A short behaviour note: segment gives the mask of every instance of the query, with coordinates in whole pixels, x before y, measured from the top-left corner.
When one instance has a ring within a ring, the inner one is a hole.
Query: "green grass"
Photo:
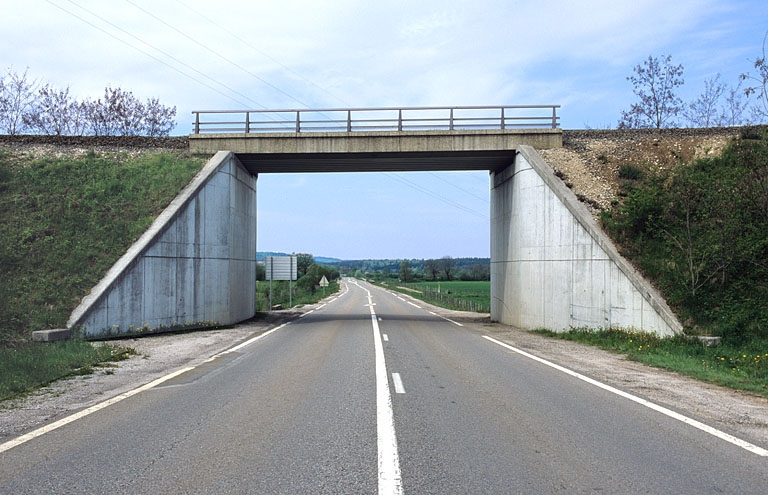
[[[94,367],[102,366],[106,363],[123,360],[136,353],[132,349],[103,344],[96,345],[77,339],[71,339],[48,344],[28,343],[0,347],[0,400],[8,399],[35,389],[63,377],[94,373]]]
[[[705,346],[697,338],[682,335],[664,338],[651,334],[612,329],[596,331],[581,329],[575,329],[567,332],[554,332],[546,330],[538,330],[534,332],[551,337],[576,341],[627,355],[629,359],[652,366],[671,370],[704,381],[732,388],[753,392],[768,397],[768,340],[754,339],[748,342],[730,342],[726,339],[716,346]]]
[[[111,266],[143,232],[203,165],[203,159],[177,154],[151,152],[132,157],[125,153],[102,154],[90,152],[79,158],[70,157],[33,159],[0,148],[0,304],[0,342],[28,338],[34,330],[63,327],[70,313]]]
[[[400,283],[388,282],[388,287],[410,295],[426,302],[450,309],[486,313],[490,312],[490,281],[442,281],[438,282]]]

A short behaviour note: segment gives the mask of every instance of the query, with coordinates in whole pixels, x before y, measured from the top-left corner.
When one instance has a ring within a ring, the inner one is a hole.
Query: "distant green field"
[[[442,281],[438,282],[425,282],[402,284],[397,284],[397,290],[409,294],[414,297],[439,306],[453,309],[486,313],[490,312],[490,281]]]

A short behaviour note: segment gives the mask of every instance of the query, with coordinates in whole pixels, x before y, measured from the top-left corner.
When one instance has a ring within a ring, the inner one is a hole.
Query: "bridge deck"
[[[278,133],[191,134],[189,138],[191,153],[210,154],[224,150],[234,152],[246,168],[252,173],[349,172],[399,171],[500,170],[512,163],[515,151],[520,145],[529,145],[537,149],[547,149],[562,146],[562,131],[558,128],[540,129],[446,130],[411,131]]]

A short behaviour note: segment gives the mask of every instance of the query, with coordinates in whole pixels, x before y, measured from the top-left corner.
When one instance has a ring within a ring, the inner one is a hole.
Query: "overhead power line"
[[[198,79],[176,67],[164,60],[121,38],[77,14],[57,4],[50,0],[46,0],[46,2],[64,12],[118,41],[134,49],[171,69],[203,86],[208,88],[229,99],[245,107],[250,105],[238,99],[205,82]],[[254,100],[221,82],[214,79],[182,61],[172,55],[157,48],[100,16],[70,0],[66,1],[112,27],[174,61],[186,68],[200,75],[235,94],[243,97],[252,103],[263,108],[266,108]]]
[[[278,87],[270,83],[258,75],[234,61],[230,59],[190,36],[181,30],[135,3],[131,0],[124,0],[128,3],[149,16],[181,35],[185,38],[228,63],[254,78],[278,92],[303,106],[309,108],[309,105]]]
[[[248,41],[240,37],[230,29],[216,22],[197,10],[183,3],[179,0],[176,0],[177,3],[186,9],[194,13],[223,32],[227,33],[231,37],[268,59],[308,84],[315,87],[340,102],[346,106],[350,106],[350,104],[338,96],[292,69]]]
[[[397,181],[432,197],[453,207],[470,214],[487,220],[489,218],[488,214],[484,214],[457,202],[447,198],[416,183],[404,177],[400,174],[392,172],[385,172],[385,174]]]

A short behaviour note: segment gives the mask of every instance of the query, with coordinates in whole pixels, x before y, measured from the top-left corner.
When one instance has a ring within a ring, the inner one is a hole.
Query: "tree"
[[[725,85],[720,82],[720,73],[713,78],[707,79],[704,82],[705,88],[703,93],[694,101],[684,107],[682,112],[685,117],[693,127],[699,127],[708,128],[719,123],[720,114],[718,105],[720,98],[726,90]]]
[[[167,107],[161,104],[157,98],[149,98],[144,106],[143,135],[154,137],[163,136],[167,136],[177,123],[174,118],[176,114],[176,107]]]
[[[453,277],[453,272],[455,268],[456,264],[454,260],[449,256],[445,256],[438,261],[438,265],[439,269],[443,274],[446,281],[451,281]]]
[[[437,276],[440,272],[440,268],[437,260],[433,259],[425,260],[424,267],[424,272],[430,275],[432,280],[435,281],[437,280]]]
[[[29,81],[27,75],[28,69],[21,75],[9,68],[5,76],[0,79],[0,130],[7,134],[12,135],[20,134],[26,130],[26,125],[24,120],[24,116],[28,111],[35,98],[35,93],[36,81]]]
[[[745,99],[744,93],[741,89],[741,82],[734,88],[729,88],[726,98],[726,102],[721,111],[721,114],[719,118],[718,125],[723,126],[737,126],[750,124],[749,119],[744,119],[744,113],[748,105],[748,100]]]
[[[757,75],[753,75],[749,73],[745,73],[740,75],[741,81],[750,81],[754,84],[745,88],[744,92],[747,97],[755,95],[758,101],[753,108],[756,119],[763,122],[768,116],[768,63],[766,60],[766,41],[768,41],[768,30],[763,40],[762,51],[762,57],[755,58],[754,67],[757,71]]]
[[[65,90],[57,90],[47,84],[38,90],[37,96],[24,116],[25,123],[32,132],[48,135],[65,135],[70,134],[73,128],[81,129],[79,114],[79,104],[71,99],[68,86]]]
[[[400,262],[399,269],[399,277],[402,282],[407,282],[413,278],[413,271],[410,262],[406,260]]]
[[[308,271],[310,266],[314,264],[315,261],[312,255],[307,253],[296,253],[297,261],[297,273],[298,279],[305,275]]]
[[[680,112],[683,106],[683,102],[675,93],[675,88],[684,85],[683,74],[684,69],[682,65],[672,65],[671,56],[667,55],[660,59],[650,56],[640,65],[635,66],[634,71],[635,75],[626,78],[632,83],[634,94],[638,96],[640,101],[631,105],[629,111],[622,111],[622,117],[619,123],[619,128],[651,128],[660,129],[676,125],[674,119]]]

